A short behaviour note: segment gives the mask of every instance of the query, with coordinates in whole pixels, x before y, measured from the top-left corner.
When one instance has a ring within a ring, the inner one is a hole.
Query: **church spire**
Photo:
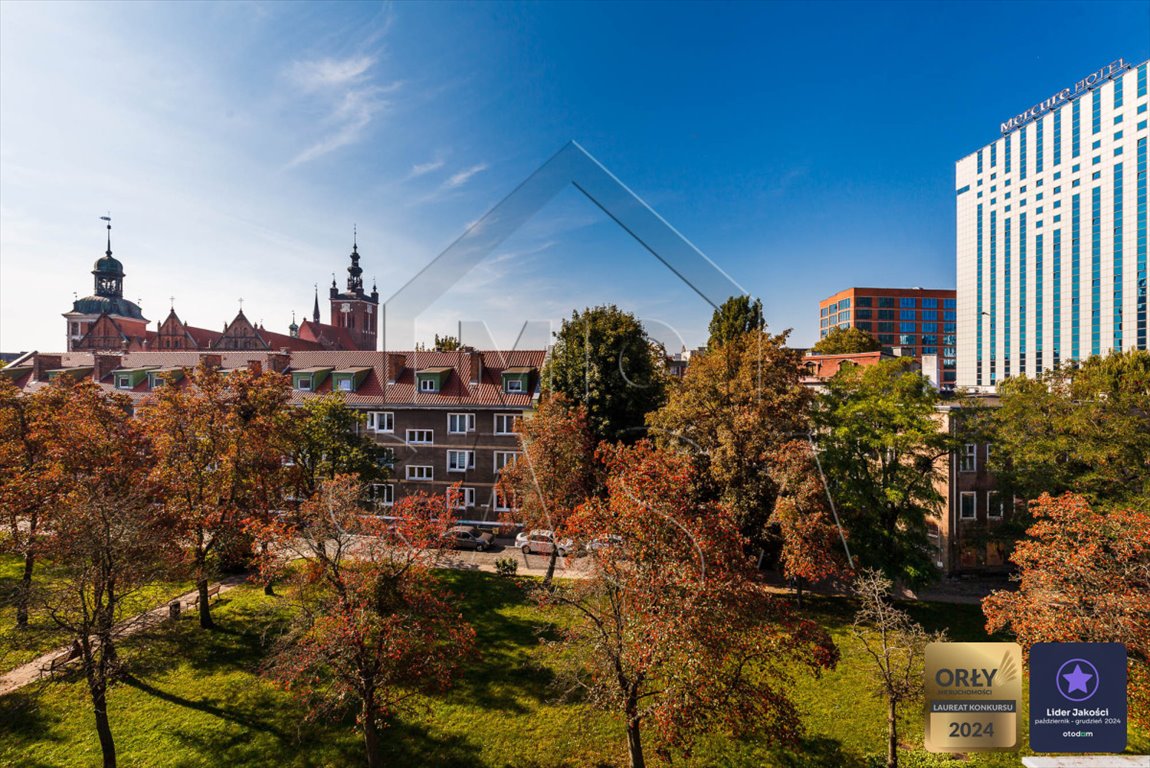
[[[315,289],[315,299],[313,313],[313,322],[318,323],[320,322],[320,312],[318,300],[318,284],[316,284]]]
[[[362,294],[363,290],[362,269],[359,265],[360,254],[358,254],[357,237],[357,227],[353,224],[353,249],[350,255],[351,264],[348,268],[349,278],[348,276],[347,287],[349,293],[358,294]]]

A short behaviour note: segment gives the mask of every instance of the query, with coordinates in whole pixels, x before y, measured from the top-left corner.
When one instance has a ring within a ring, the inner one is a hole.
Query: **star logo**
[[[1097,668],[1087,659],[1075,658],[1065,662],[1059,667],[1056,677],[1056,685],[1060,694],[1069,701],[1080,702],[1088,700],[1097,692],[1100,682]]]

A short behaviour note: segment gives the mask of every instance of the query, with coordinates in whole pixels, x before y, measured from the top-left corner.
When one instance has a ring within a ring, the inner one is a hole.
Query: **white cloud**
[[[305,90],[310,91],[346,87],[363,81],[367,72],[375,63],[375,58],[370,56],[360,56],[343,59],[333,59],[329,58],[307,61],[296,61],[291,65],[289,73],[294,82]]]
[[[445,160],[438,158],[429,162],[413,165],[408,175],[408,179],[416,178],[438,170],[445,166]]]
[[[478,163],[451,176],[447,181],[444,186],[451,189],[457,188],[465,184],[475,175],[488,169],[487,163]]]

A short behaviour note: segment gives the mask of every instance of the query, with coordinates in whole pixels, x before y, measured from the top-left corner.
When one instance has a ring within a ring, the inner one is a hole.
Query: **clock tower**
[[[350,255],[350,265],[347,269],[348,275],[346,292],[340,292],[333,277],[330,293],[331,311],[330,325],[341,328],[354,343],[356,349],[375,351],[378,347],[377,332],[379,320],[379,295],[374,284],[370,294],[365,293],[364,289],[356,236],[353,231],[353,249]]]

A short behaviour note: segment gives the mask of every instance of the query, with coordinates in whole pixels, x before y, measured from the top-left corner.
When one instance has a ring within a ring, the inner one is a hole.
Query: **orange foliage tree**
[[[784,602],[768,593],[757,580],[735,517],[721,505],[695,503],[682,490],[692,485],[692,459],[676,452],[660,451],[645,440],[633,447],[604,446],[599,449],[609,472],[606,498],[595,498],[580,506],[570,518],[570,529],[589,538],[612,536],[617,543],[593,551],[589,576],[537,592],[543,604],[567,606],[574,617],[551,645],[564,680],[586,693],[591,704],[623,716],[632,768],[645,766],[643,732],[649,729],[661,754],[689,750],[697,733],[718,729],[741,733],[757,731],[790,741],[801,733],[800,717],[785,691],[797,665],[817,672],[836,663],[838,653],[829,636],[814,623],[795,617]]]
[[[1131,719],[1150,728],[1150,515],[1144,510],[1119,506],[1103,510],[1092,508],[1083,496],[1068,493],[1055,498],[1046,493],[1030,505],[1034,521],[1025,538],[1017,544],[1010,558],[1019,568],[1019,588],[1013,591],[997,590],[982,601],[989,632],[1009,627],[1026,649],[1036,642],[1123,642],[1128,652]]]
[[[269,674],[309,704],[309,717],[338,716],[353,709],[364,739],[368,767],[383,765],[382,735],[390,718],[415,694],[446,690],[473,648],[475,633],[429,570],[450,519],[441,496],[411,495],[396,502],[386,520],[365,514],[359,503],[362,489],[354,476],[342,475],[322,482],[316,494],[284,518],[266,526],[259,537],[272,542],[266,567],[291,579],[291,593],[299,609],[294,624],[274,650],[268,665]]]

